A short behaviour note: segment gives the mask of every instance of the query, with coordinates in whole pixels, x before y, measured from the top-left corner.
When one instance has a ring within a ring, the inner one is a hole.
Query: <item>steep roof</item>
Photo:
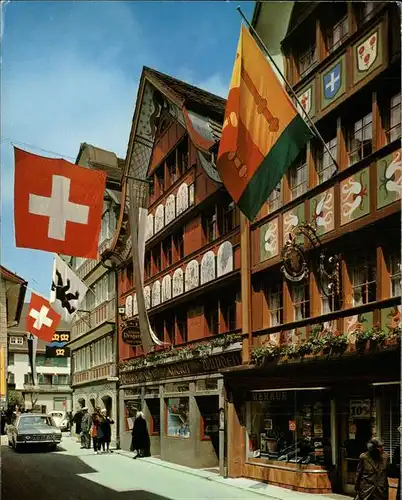
[[[124,168],[125,160],[118,158],[115,153],[84,142],[81,143],[79,152],[75,163],[78,165],[82,161],[86,166],[105,171],[107,174],[107,187],[115,188],[121,184],[122,171]]]

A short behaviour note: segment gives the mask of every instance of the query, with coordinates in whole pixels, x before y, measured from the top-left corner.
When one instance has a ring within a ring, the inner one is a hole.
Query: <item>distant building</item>
[[[71,368],[73,395],[73,411],[86,405],[91,413],[95,407],[106,408],[112,419],[117,420],[116,338],[116,308],[115,283],[116,275],[114,269],[106,267],[98,260],[62,257],[68,261],[74,271],[85,283],[89,289],[72,324],[70,344],[72,364]],[[109,245],[116,226],[116,216],[119,212],[121,175],[123,160],[119,159],[114,153],[83,143],[77,156],[76,165],[107,171],[107,177],[99,245],[99,254]],[[112,429],[112,442],[115,441],[116,425]]]
[[[8,329],[8,371],[7,376],[8,388],[17,391],[23,397],[25,409],[34,409],[44,412],[55,410],[71,410],[72,402],[70,382],[70,359],[66,352],[61,356],[46,357],[46,343],[38,338],[36,356],[37,385],[34,386],[28,351],[27,332],[25,328],[26,317],[30,305],[26,303],[23,307],[19,326],[13,326]],[[59,335],[69,334],[69,325],[62,322],[56,330]]]
[[[0,407],[6,407],[7,389],[7,367],[8,363],[7,354],[7,329],[19,323],[26,293],[27,281],[8,270],[4,267],[0,265]]]

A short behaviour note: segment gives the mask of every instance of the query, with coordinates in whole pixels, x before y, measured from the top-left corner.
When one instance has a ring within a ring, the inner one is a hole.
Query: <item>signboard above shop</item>
[[[125,322],[122,329],[122,338],[123,342],[133,347],[142,345],[142,343],[139,324],[138,320],[130,320]]]

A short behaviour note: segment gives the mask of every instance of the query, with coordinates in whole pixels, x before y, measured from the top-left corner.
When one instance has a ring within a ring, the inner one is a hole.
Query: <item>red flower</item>
[[[341,334],[339,330],[335,330],[334,335],[335,337],[339,337]]]
[[[362,55],[364,53],[365,49],[364,45],[363,47],[362,45],[359,49],[359,54]]]
[[[375,43],[376,41],[376,35],[373,35],[370,40],[370,42],[369,42],[372,47]]]
[[[370,56],[371,55],[367,54],[366,55],[364,58],[364,62],[367,64],[370,58]]]

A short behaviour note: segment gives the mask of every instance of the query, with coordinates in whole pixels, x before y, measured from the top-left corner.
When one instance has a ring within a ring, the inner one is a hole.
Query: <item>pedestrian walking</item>
[[[152,456],[150,454],[150,440],[146,422],[143,412],[139,411],[137,413],[132,432],[132,436],[131,451],[136,451],[136,455],[133,457],[134,459],[139,458]]]
[[[107,414],[107,410],[102,408],[101,412],[101,416],[100,427],[102,437],[101,442],[103,452],[111,453],[110,447],[111,437],[111,426],[114,422]]]
[[[360,460],[358,464],[356,478],[356,495],[355,500],[389,500],[388,476],[389,460],[388,456],[384,451],[383,445],[378,439],[372,438],[367,445],[368,451],[360,456]]]
[[[100,410],[96,409],[92,416],[92,420],[91,435],[92,436],[94,453],[99,455],[100,451],[100,444],[102,436],[101,434],[100,427],[100,420],[99,411]]]
[[[88,412],[88,408],[83,406],[82,410],[83,414],[81,422],[81,444],[82,444],[81,448],[91,449],[90,448],[90,440],[91,438],[90,433],[92,422],[91,416]]]

